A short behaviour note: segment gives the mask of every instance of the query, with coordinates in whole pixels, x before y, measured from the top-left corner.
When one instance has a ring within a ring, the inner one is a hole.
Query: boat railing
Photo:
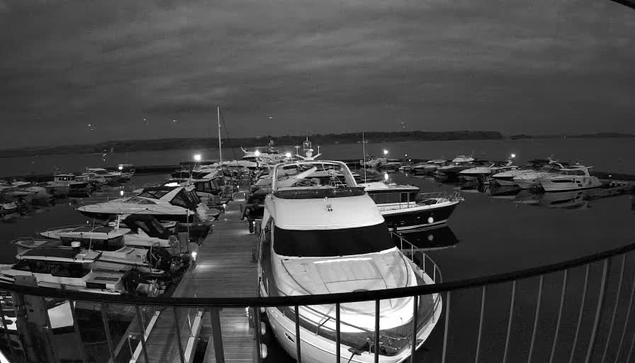
[[[443,362],[586,362],[631,362],[635,351],[635,303],[635,242],[598,253],[594,251],[584,256],[561,262],[485,276],[406,288],[315,295],[217,298],[209,297],[143,297],[106,295],[1,282],[0,289],[19,297],[30,298],[32,302],[41,297],[57,298],[102,306],[102,334],[113,343],[113,336],[105,326],[112,321],[108,306],[123,305],[140,315],[140,309],[165,309],[161,315],[169,317],[176,315],[180,320],[164,320],[157,335],[139,335],[140,354],[147,356],[146,362],[164,362],[156,355],[162,349],[147,349],[145,338],[151,343],[162,335],[181,334],[186,308],[206,323],[201,335],[207,334],[217,362],[224,362],[231,345],[223,345],[223,340],[233,342],[235,332],[243,327],[254,335],[254,361],[259,362],[268,354],[264,344],[270,344],[265,335],[261,308],[274,307],[291,312],[289,338],[299,355],[308,347],[306,340],[315,339],[314,330],[305,329],[300,307],[331,304],[335,318],[327,323],[329,329],[334,327],[332,357],[338,362],[358,353],[344,344],[340,312],[351,302],[365,302],[374,307],[376,317],[373,332],[381,332],[380,315],[382,301],[407,297],[417,297],[438,295],[442,297],[443,312],[437,312],[428,326],[430,336],[425,341],[425,352],[418,351],[411,362],[419,361],[424,353],[426,361]],[[51,322],[30,320],[19,314],[18,326],[30,326],[27,332],[44,336],[49,332]],[[371,347],[381,347],[381,334],[373,334],[364,353],[371,352],[377,362],[385,352]],[[23,354],[39,355],[43,352],[13,347],[11,353],[15,358]],[[170,339],[174,351],[186,352],[186,345],[179,339]],[[430,259],[425,259],[425,270],[441,281]],[[411,333],[408,348],[414,354],[422,341],[413,341]],[[420,327],[419,314],[413,314],[416,318],[409,323],[413,332]],[[85,334],[76,334],[77,347],[84,347]],[[248,324],[244,312],[246,308],[253,312],[253,321]],[[60,345],[42,344],[41,349],[60,350]],[[419,254],[405,242],[404,249],[410,254]],[[120,361],[112,348],[107,350],[114,361]],[[30,310],[21,305],[17,312],[29,314]],[[419,299],[412,299],[413,310],[417,311]],[[73,323],[77,332],[88,327]],[[45,357],[30,361],[54,361]],[[9,332],[0,332],[10,341]],[[115,340],[111,347],[118,346]]]
[[[399,248],[403,254],[411,260],[419,272],[422,279],[426,276],[431,279],[433,283],[442,283],[442,274],[440,269],[434,260],[422,250],[407,240],[405,237],[398,233],[390,232],[394,240],[399,242]]]
[[[462,201],[464,200],[459,191],[452,192],[428,192],[418,193],[415,201],[400,202],[381,204],[379,209],[383,211],[388,210],[399,210],[413,208],[418,206],[438,204],[448,202]]]

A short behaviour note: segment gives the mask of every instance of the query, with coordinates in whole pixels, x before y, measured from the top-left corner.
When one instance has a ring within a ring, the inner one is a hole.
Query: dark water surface
[[[584,208],[572,210],[547,207],[518,202],[515,196],[496,198],[485,193],[463,192],[465,201],[458,206],[448,223],[452,234],[460,241],[449,248],[430,250],[430,254],[441,268],[444,282],[513,271],[576,258],[635,242],[635,212],[631,211],[629,195],[588,201]],[[472,289],[452,294],[448,352],[449,362],[472,362],[475,351],[482,290]],[[90,222],[74,209],[85,201],[78,199],[69,199],[11,223],[0,223],[0,263],[11,263],[16,250],[8,243],[13,239],[61,225]],[[508,325],[511,283],[490,287],[487,292],[485,322],[479,362],[501,361]],[[515,299],[514,315],[507,362],[526,361],[533,323],[538,283],[537,278],[518,283]],[[556,322],[563,275],[555,274],[545,277],[539,328],[533,362],[548,361]],[[577,321],[584,274],[584,268],[570,271],[563,316],[555,358],[555,362],[567,362]],[[597,298],[602,265],[597,264],[592,267],[587,302],[584,312],[584,327],[580,332],[580,340],[574,362],[583,361]],[[629,257],[619,303],[618,317],[610,348],[610,362],[615,357],[620,330],[624,320],[628,294],[633,280],[634,264]],[[424,346],[417,354],[417,361],[440,361],[444,329],[442,319]],[[399,183],[408,183],[420,186],[423,191],[454,190],[454,185],[440,184],[428,179],[408,177],[402,174],[392,174],[390,178]],[[132,183],[122,189],[114,188],[93,198],[100,199],[117,197],[121,189],[127,192],[163,177],[162,176],[134,176]],[[612,280],[608,290],[607,305],[613,307],[618,283]],[[271,346],[272,361],[285,361],[289,359]],[[605,323],[600,329],[599,338],[602,348],[608,327]],[[635,323],[628,324],[627,344],[631,344]],[[620,260],[616,259],[611,268],[614,277],[619,275]],[[624,361],[626,352],[622,352],[619,361]]]

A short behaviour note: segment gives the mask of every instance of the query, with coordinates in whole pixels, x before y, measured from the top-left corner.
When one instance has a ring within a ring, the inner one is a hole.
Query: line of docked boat
[[[62,173],[57,170],[46,181],[0,180],[0,218],[5,221],[12,221],[21,216],[29,214],[35,208],[45,207],[55,204],[56,200],[68,197],[79,198],[89,197],[92,193],[102,191],[108,186],[119,186],[131,179],[135,171],[131,164],[120,164],[115,171],[109,171],[103,168],[88,168],[82,173]]]
[[[474,158],[470,156],[459,155],[453,160],[442,160],[438,159],[404,166],[401,170],[414,176],[430,176],[441,182],[455,182],[461,185],[473,183],[487,184],[494,182],[501,186],[509,187],[513,186],[522,189],[528,189],[549,192],[556,192],[573,191],[598,188],[602,187],[602,182],[595,176],[591,175],[590,170],[593,166],[586,166],[578,163],[570,164],[549,158],[530,160],[525,166],[513,165],[513,155],[506,161],[490,161]]]

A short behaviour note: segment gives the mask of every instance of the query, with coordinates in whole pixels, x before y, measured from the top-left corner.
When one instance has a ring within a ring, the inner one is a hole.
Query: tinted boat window
[[[377,225],[353,228],[329,230],[288,230],[275,227],[274,236],[274,250],[277,254],[285,256],[319,257],[356,255],[383,251],[395,247],[385,222]]]

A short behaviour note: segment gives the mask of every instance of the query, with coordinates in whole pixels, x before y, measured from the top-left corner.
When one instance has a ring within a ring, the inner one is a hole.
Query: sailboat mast
[[[220,113],[220,107],[217,107],[217,114],[218,130],[218,134],[219,154],[219,166],[222,161],[222,156],[221,137],[221,132]]]
[[[366,160],[365,140],[364,131],[362,134],[363,156],[362,161],[363,164],[364,172],[364,180],[365,184],[367,181],[366,164]]]

